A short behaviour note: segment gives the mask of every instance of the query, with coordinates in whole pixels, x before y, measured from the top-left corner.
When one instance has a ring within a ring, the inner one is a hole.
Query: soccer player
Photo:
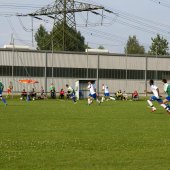
[[[67,95],[71,98],[74,103],[76,103],[76,100],[75,91],[72,87],[67,84],[66,83],[67,91],[68,94]]]
[[[95,85],[91,83],[91,81],[88,82],[88,87],[87,87],[90,92],[89,94],[88,101],[88,105],[92,104],[93,100],[95,100],[100,104],[101,103],[97,98]]]
[[[107,85],[103,84],[102,87],[102,91],[104,91],[104,95],[101,100],[101,102],[104,102],[105,98],[108,102],[109,99],[114,100],[115,100],[115,98],[110,96],[109,89]]]
[[[170,111],[170,106],[167,104],[170,100],[170,84],[168,84],[166,79],[163,79],[162,81],[164,84],[164,88],[165,94],[166,92],[168,96],[163,100],[163,105],[164,103],[167,107],[168,108],[169,108],[168,112],[170,113],[169,109]]]
[[[147,100],[148,103],[152,110],[152,112],[156,111],[156,106],[155,108],[152,102],[152,101],[156,101],[165,109],[169,112],[169,108],[165,105],[160,97],[161,97],[159,93],[159,88],[155,85],[153,80],[151,80],[149,81],[151,92],[148,92],[145,90],[146,93],[152,94],[152,93],[155,95],[151,96],[150,100]]]
[[[0,81],[0,98],[5,105],[7,106],[7,102],[6,101],[2,96],[2,94],[4,87],[3,83]]]
[[[108,101],[109,95],[110,97],[108,86],[105,84],[103,84],[102,87],[102,91],[104,91],[104,96],[102,98],[101,102],[103,102],[106,98]]]

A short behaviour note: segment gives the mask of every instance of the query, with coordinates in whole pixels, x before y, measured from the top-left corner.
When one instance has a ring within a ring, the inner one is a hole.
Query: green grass
[[[139,101],[135,102],[131,101],[109,101],[102,104],[100,106],[95,103],[89,107],[85,101],[80,101],[74,105],[71,101],[49,100],[36,101],[30,102],[15,100],[8,100],[9,105],[6,107],[0,102],[0,170],[153,170],[168,170],[170,166],[170,116],[161,107],[156,104],[158,109],[153,114],[147,106],[146,101]]]

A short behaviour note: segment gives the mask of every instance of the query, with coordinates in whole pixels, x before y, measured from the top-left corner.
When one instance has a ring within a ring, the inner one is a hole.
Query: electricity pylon
[[[63,35],[61,39],[62,40],[58,40],[62,45],[63,52],[66,49],[65,44],[65,40],[66,34],[65,27],[67,26],[71,28],[76,30],[76,24],[75,17],[75,13],[79,12],[88,11],[95,13],[96,10],[104,10],[111,13],[111,11],[107,10],[102,6],[95,5],[81,2],[79,2],[72,0],[56,0],[54,3],[54,4],[47,5],[47,6],[40,9],[32,13],[31,13],[24,15],[17,15],[20,16],[30,16],[34,17],[38,19],[38,16],[47,16],[53,19],[54,19],[54,24],[53,28],[59,24],[61,24],[63,25],[62,30],[57,32],[58,34],[62,34]]]

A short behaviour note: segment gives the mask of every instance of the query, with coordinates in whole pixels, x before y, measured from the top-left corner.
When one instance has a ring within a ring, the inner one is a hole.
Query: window
[[[39,77],[44,77],[44,72],[45,74],[44,69],[46,68],[40,67],[30,67],[18,66],[14,66],[14,76],[24,76]]]
[[[0,76],[12,76],[12,66],[0,66]]]
[[[91,68],[87,70],[87,68],[71,68],[57,67],[51,68],[53,67],[47,67],[46,72],[47,77],[52,77],[52,68],[53,70],[53,77],[57,77],[78,78],[87,78],[96,79],[97,77],[97,69],[95,69]],[[99,78],[108,79],[134,79],[138,79],[145,80],[145,70],[137,70],[109,69],[99,69],[98,75],[99,73]],[[32,67],[18,66],[14,66],[13,69],[13,74],[14,76],[18,76],[29,77],[27,76],[36,77],[44,77],[45,75],[45,67]],[[162,80],[163,78],[170,79],[170,71],[164,71],[148,70],[146,73],[147,77],[146,78],[149,79],[157,79]],[[0,66],[0,76],[12,76],[12,66]],[[87,76],[88,73],[88,78]]]

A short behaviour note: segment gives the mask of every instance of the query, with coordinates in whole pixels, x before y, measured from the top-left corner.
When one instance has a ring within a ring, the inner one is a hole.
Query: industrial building
[[[102,89],[102,84],[107,84],[111,93],[113,93],[120,89],[127,93],[131,93],[135,90],[138,90],[139,93],[143,93],[144,89],[148,88],[148,84],[147,80],[152,79],[156,80],[158,86],[162,87],[161,79],[165,78],[170,80],[170,57],[160,56],[151,56],[145,55],[141,56],[131,55],[125,55],[106,53],[92,53],[58,52],[54,53],[47,51],[26,50],[22,49],[0,49],[0,79],[4,84],[6,89],[10,81],[13,82],[14,90],[15,94],[19,92],[24,88],[30,88],[34,85],[38,91],[42,85],[44,87],[45,91],[49,92],[49,85],[53,82],[58,92],[61,88],[65,88],[65,84],[68,84],[74,87],[77,81],[85,83],[89,80],[93,80],[96,84],[97,90],[100,93]],[[19,79],[32,79],[37,81],[40,83],[28,85],[19,83]],[[85,84],[79,89],[86,92]]]

